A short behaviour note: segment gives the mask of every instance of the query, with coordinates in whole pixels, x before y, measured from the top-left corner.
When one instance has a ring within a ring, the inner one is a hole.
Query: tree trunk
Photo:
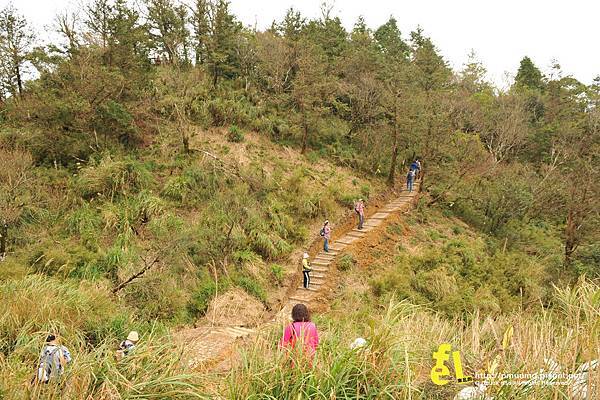
[[[397,160],[399,148],[398,140],[399,142],[398,133],[398,129],[396,115],[394,117],[393,147],[390,165],[390,169],[387,182],[390,187],[393,187],[395,183],[395,173],[397,166]]]
[[[301,154],[305,154],[307,149],[308,135],[308,125],[307,118],[305,113],[303,113],[303,130],[302,147]]]
[[[565,266],[569,266],[572,260],[572,256],[577,246],[576,231],[576,225],[573,210],[569,210],[566,223],[565,229],[565,233],[564,256],[565,254],[564,262]]]
[[[8,226],[6,221],[2,221],[2,225],[0,227],[0,261],[2,261],[6,256],[6,247],[8,231]]]
[[[15,72],[17,81],[18,89],[19,96],[22,96],[23,92],[23,87],[21,73],[19,64],[17,63],[15,68]]]

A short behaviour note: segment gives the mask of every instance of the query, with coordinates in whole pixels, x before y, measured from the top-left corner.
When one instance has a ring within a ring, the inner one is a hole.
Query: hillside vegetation
[[[349,32],[325,4],[321,18],[309,20],[293,9],[264,32],[244,27],[230,11],[228,1],[124,0],[89,0],[76,14],[60,13],[51,29],[59,35],[51,42],[40,40],[13,4],[0,12],[0,397],[20,399],[33,393],[29,385],[46,333],[58,332],[75,357],[63,380],[32,394],[47,398],[447,398],[456,387],[436,388],[428,378],[432,353],[443,340],[457,345],[472,370],[483,369],[496,354],[506,328],[514,325],[514,340],[499,362],[505,371],[537,371],[550,354],[567,370],[599,357],[600,193],[600,77],[589,86],[561,73],[558,64],[547,77],[525,56],[510,88],[502,91],[486,80],[484,67],[474,57],[461,70],[453,71],[423,29],[402,35],[394,18],[373,29],[360,18]],[[226,374],[190,372],[179,360],[185,349],[172,342],[173,331],[200,322],[221,294],[240,290],[266,313],[277,309],[289,286],[297,281],[299,254],[313,244],[323,220],[340,221],[358,198],[385,197],[402,187],[408,165],[417,155],[424,162],[422,192],[415,211],[392,222],[376,243],[348,252],[338,264],[340,285],[331,297],[331,309],[315,318],[324,338],[316,364],[307,370],[285,368],[287,362],[275,351],[276,331],[244,349],[242,359]],[[569,398],[563,387],[520,392],[508,387],[492,393],[498,398]],[[133,328],[142,334],[139,351],[126,361],[115,361],[114,348]],[[356,336],[369,336],[370,351],[356,354],[346,348]]]

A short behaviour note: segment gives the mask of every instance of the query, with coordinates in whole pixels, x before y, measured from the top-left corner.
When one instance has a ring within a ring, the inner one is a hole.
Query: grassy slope
[[[141,378],[140,371],[131,371],[112,360],[112,350],[130,329],[138,329],[144,338],[141,352],[148,379],[157,379],[141,393],[162,393],[170,388],[161,386],[168,377],[182,372],[176,361],[177,352],[167,338],[168,327],[192,322],[205,312],[212,297],[227,290],[242,290],[262,303],[275,305],[296,267],[297,253],[313,239],[323,218],[335,219],[344,213],[356,197],[380,191],[384,185],[376,180],[368,181],[313,155],[306,156],[247,132],[242,143],[228,143],[225,130],[197,131],[191,140],[191,147],[209,152],[223,162],[197,152],[188,157],[181,155],[177,126],[163,126],[157,140],[136,155],[104,154],[89,164],[80,164],[73,170],[28,166],[26,184],[19,188],[19,198],[25,200],[19,224],[11,226],[10,234],[13,241],[8,258],[0,267],[1,309],[9,311],[0,316],[0,364],[1,368],[0,393],[23,396],[46,331],[59,331],[75,355],[75,363],[68,381],[80,390],[102,398],[114,393],[133,393],[132,383]],[[152,265],[148,272],[112,296],[111,289],[145,266]],[[161,362],[174,366],[168,371],[150,371]],[[156,357],[147,354],[150,348],[166,348]],[[212,284],[215,272],[220,276],[218,289]],[[196,378],[180,377],[173,381],[192,382]],[[67,397],[79,398],[71,388]],[[64,389],[56,388],[50,398]]]
[[[584,361],[598,357],[598,288],[589,284],[573,290],[549,290],[547,276],[560,258],[555,234],[537,226],[518,231],[506,244],[474,231],[458,220],[428,208],[396,220],[379,236],[342,258],[339,266],[341,282],[329,311],[315,317],[324,338],[315,368],[292,369],[275,348],[278,330],[249,347],[243,362],[227,376],[191,374],[178,362],[180,349],[169,340],[169,326],[192,322],[206,310],[213,294],[241,290],[261,303],[276,304],[295,269],[297,256],[316,235],[322,218],[337,219],[356,196],[381,191],[382,182],[355,177],[352,172],[311,155],[307,157],[248,133],[243,143],[227,143],[225,131],[196,132],[190,147],[207,151],[224,161],[225,165],[197,152],[189,158],[181,157],[176,127],[164,126],[157,141],[134,157],[121,155],[103,156],[94,165],[83,165],[76,171],[32,167],[26,193],[31,200],[23,212],[23,222],[12,232],[18,243],[2,267],[1,307],[9,311],[1,315],[0,390],[9,398],[24,398],[44,332],[58,329],[76,357],[67,376],[68,384],[49,388],[43,394],[48,398],[80,398],[82,394],[105,399],[136,394],[188,399],[203,393],[216,397],[239,398],[266,393],[280,399],[310,396],[321,398],[447,398],[457,391],[456,386],[436,387],[430,384],[431,354],[441,342],[448,341],[461,350],[468,373],[486,369],[497,359],[498,372],[536,372],[549,354],[569,371]],[[117,342],[132,328],[139,330],[144,338],[134,358],[118,364],[111,355]],[[141,257],[150,260],[160,254],[158,265],[114,297],[109,290],[141,267]],[[360,335],[372,343],[368,351],[356,354],[348,350],[349,343]],[[508,326],[516,327],[511,347],[502,351],[501,336]],[[496,398],[516,398],[515,388],[504,387]],[[551,395],[548,390],[528,393],[534,398],[545,398]],[[219,288],[212,283],[215,270],[219,277]],[[556,306],[549,311],[541,308],[540,303]],[[229,242],[227,228],[234,220]]]
[[[423,213],[415,212],[405,218],[399,217],[378,235],[347,252],[338,263],[340,283],[329,312],[315,316],[322,340],[316,362],[303,370],[286,368],[288,361],[272,345],[280,333],[275,331],[246,350],[239,367],[229,374],[227,390],[220,386],[215,391],[226,391],[226,397],[243,398],[265,393],[278,398],[396,398],[449,399],[463,387],[459,385],[434,386],[429,375],[433,365],[432,354],[441,343],[450,343],[460,351],[466,373],[533,373],[549,368],[546,359],[555,360],[564,372],[574,372],[582,363],[600,357],[600,330],[599,286],[585,282],[573,289],[549,289],[540,270],[552,255],[552,246],[545,247],[531,238],[531,232],[522,233],[528,238],[521,244],[495,249],[489,238],[476,233],[455,218],[445,217],[438,211],[429,209]],[[568,386],[529,387],[500,384],[489,388],[487,394],[499,399],[529,398],[533,399],[566,398],[570,390]],[[370,344],[366,350],[358,352],[349,351],[349,346],[356,337],[365,337]],[[502,343],[505,332],[512,327],[515,331],[505,347]],[[526,256],[523,251],[536,246],[537,255]],[[600,371],[591,378],[600,389]],[[542,301],[553,306],[549,309],[541,306]],[[433,270],[434,275],[422,277]],[[515,260],[528,262],[519,265]]]

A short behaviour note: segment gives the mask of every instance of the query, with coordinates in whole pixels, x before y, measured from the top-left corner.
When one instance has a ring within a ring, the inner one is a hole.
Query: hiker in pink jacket
[[[282,338],[279,343],[279,347],[282,348],[294,349],[298,340],[303,344],[303,351],[312,358],[314,356],[319,340],[317,329],[314,323],[310,321],[310,317],[308,309],[305,304],[296,304],[292,310],[292,316],[293,322],[286,327]]]
[[[331,228],[328,220],[326,220],[320,232],[320,236],[324,238],[324,250],[325,252],[329,252],[329,242],[331,239]]]
[[[358,227],[359,230],[363,229],[364,219],[364,210],[365,206],[362,198],[358,200],[358,201],[355,205],[355,211],[358,215],[359,220]]]

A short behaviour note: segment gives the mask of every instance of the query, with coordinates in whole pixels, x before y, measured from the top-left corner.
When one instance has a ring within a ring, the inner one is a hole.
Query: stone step
[[[324,260],[326,259],[322,259],[318,258],[320,259],[313,259],[310,263],[310,265],[313,265],[326,266],[330,264],[334,261],[335,261],[335,258]]]
[[[358,238],[349,236],[345,236],[343,237],[338,239],[337,242],[338,243],[349,245],[358,240]]]
[[[346,234],[349,236],[358,238],[362,238],[366,236],[366,232],[365,232],[362,230],[354,229]]]
[[[224,329],[224,332],[234,337],[240,337],[247,336],[255,332],[254,331],[254,330],[248,328],[240,327],[228,327]]]
[[[335,258],[336,254],[328,253],[326,253],[323,251],[319,252],[314,258],[331,259]]]
[[[329,271],[329,267],[317,266],[313,266],[312,269],[313,271],[322,272],[327,272]]]
[[[378,212],[370,217],[369,219],[387,219],[385,218],[389,217],[389,213]]]
[[[307,291],[306,290],[310,291],[315,292],[319,291],[320,287],[320,285],[313,284],[312,281],[308,289],[306,289],[302,286],[300,286],[296,289],[301,290]]]
[[[329,252],[326,252],[323,250],[320,251],[315,258],[323,256],[329,256],[333,258],[339,254],[339,252],[333,249],[332,250],[332,245],[330,245]]]
[[[313,300],[310,298],[299,296],[290,296],[289,298],[289,302],[292,303],[302,303],[307,304],[311,302]],[[305,292],[306,294],[306,291]]]

